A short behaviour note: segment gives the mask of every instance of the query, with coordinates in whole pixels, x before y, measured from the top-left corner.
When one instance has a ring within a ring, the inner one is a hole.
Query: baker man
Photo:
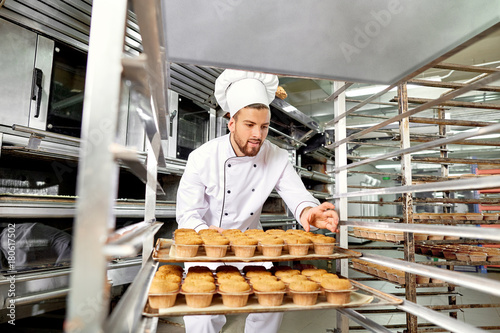
[[[273,101],[278,85],[278,79],[275,75],[235,70],[225,70],[217,79],[215,85],[215,96],[222,109],[230,113],[230,119],[228,126],[230,134],[216,138],[204,144],[190,154],[177,192],[176,213],[179,228],[191,228],[197,230],[211,228],[221,231],[225,229],[262,229],[260,222],[261,211],[264,203],[273,189],[277,191],[302,227],[308,232],[311,228],[325,228],[335,233],[338,223],[338,216],[330,202],[319,203],[306,189],[290,162],[288,152],[265,140],[267,136],[270,123],[270,113],[269,104]],[[248,315],[245,325],[245,332],[265,333],[277,332],[281,323],[283,313],[253,313]],[[225,315],[211,316],[184,316],[186,332],[198,332],[216,333],[221,330],[226,321]],[[214,270],[219,264],[203,263]],[[269,269],[273,263],[260,263]],[[232,265],[242,268],[245,264],[231,263]],[[185,268],[201,263],[185,264]]]

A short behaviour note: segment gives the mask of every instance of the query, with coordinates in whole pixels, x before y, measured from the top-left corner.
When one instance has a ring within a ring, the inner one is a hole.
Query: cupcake
[[[240,238],[233,239],[231,242],[231,246],[234,252],[236,257],[239,257],[246,258],[254,256],[254,255],[258,241],[249,237],[238,237]]]
[[[180,284],[182,279],[178,274],[171,273],[163,271],[157,271],[155,274],[154,278],[160,280],[164,280],[175,283]]]
[[[291,269],[290,270],[276,271],[274,275],[281,279],[282,278],[286,276],[299,275],[300,273],[300,271],[299,270]]]
[[[345,279],[338,279],[332,278],[330,279],[322,279],[321,285],[325,290],[326,298],[328,303],[339,305],[343,305],[349,302],[350,298],[351,290],[352,286],[349,280]]]
[[[246,273],[246,277],[249,278],[255,277],[258,276],[272,276],[272,273],[266,270],[263,271],[257,270],[253,271],[249,271]]]
[[[329,273],[324,269],[312,268],[306,268],[301,271],[301,274],[309,277],[313,275]]]
[[[192,257],[196,256],[197,252],[198,252],[199,246],[203,244],[201,237],[196,234],[180,236],[176,235],[175,240],[175,248],[177,257]]]
[[[262,248],[262,252],[264,256],[272,257],[276,257],[281,255],[283,247],[283,239],[275,237],[268,237],[270,236],[263,238],[260,240],[260,244]]]
[[[278,306],[282,304],[284,295],[286,291],[284,282],[280,281],[275,281],[265,280],[263,281],[258,281],[253,284],[253,288],[256,295],[257,294],[258,301],[259,305],[271,307]]]
[[[293,303],[297,305],[304,306],[310,306],[316,304],[317,299],[319,291],[319,287],[317,283],[313,281],[305,280],[303,281],[294,281],[289,284],[289,290],[292,295]]]
[[[217,230],[208,228],[210,229],[202,229],[198,231],[198,234],[203,237],[204,236],[219,236],[221,235]]]
[[[224,274],[222,275],[217,277],[217,282],[219,285],[224,283],[232,281],[233,282],[246,282],[246,280],[242,275]]]
[[[177,265],[163,265],[158,268],[158,272],[163,272],[170,273],[178,275],[182,277],[184,271],[182,267]]]
[[[227,238],[220,236],[218,237],[208,238],[204,239],[204,246],[206,253],[207,257],[220,258],[225,256],[230,242]]]
[[[309,250],[309,246],[312,244],[310,240],[308,238],[304,237],[297,236],[297,237],[293,236],[291,237],[286,237],[285,240],[286,243],[288,248],[289,254],[293,256],[303,256],[307,255]]]
[[[161,308],[167,308],[173,306],[175,303],[179,288],[179,283],[173,282],[168,281],[163,279],[153,279],[148,294],[149,303],[151,307],[156,309]]]
[[[223,265],[218,266],[215,271],[216,273],[216,274],[220,272],[227,272],[231,271],[240,273],[239,272],[239,270],[236,266],[223,264]]]
[[[316,274],[309,277],[310,280],[320,284],[323,279],[338,279],[338,277],[336,274],[330,273],[325,273],[321,274]]]
[[[321,255],[329,255],[333,254],[335,245],[335,238],[326,236],[318,236],[311,238],[312,243],[313,241],[315,255],[316,254]]]
[[[242,307],[246,305],[248,301],[248,298],[251,292],[251,289],[247,282],[243,281],[234,281],[228,280],[219,284],[219,292],[221,295],[223,304],[228,307]]]
[[[187,306],[193,308],[202,308],[210,306],[212,301],[213,295],[215,291],[216,287],[214,283],[206,281],[191,279],[192,280],[185,281],[182,285],[182,292],[185,296]]]

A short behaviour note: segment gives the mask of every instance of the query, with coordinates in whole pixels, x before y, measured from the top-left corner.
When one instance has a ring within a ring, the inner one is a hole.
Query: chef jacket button
[[[226,216],[229,214],[227,212],[223,214]]]
[[[231,167],[231,164],[228,164],[228,167]]]
[[[256,164],[252,165],[254,166],[254,168],[258,166]]]
[[[251,212],[250,215],[253,215],[253,212]]]
[[[229,191],[228,189],[227,193],[231,193],[230,189]]]
[[[255,189],[252,189],[252,192],[255,192]]]

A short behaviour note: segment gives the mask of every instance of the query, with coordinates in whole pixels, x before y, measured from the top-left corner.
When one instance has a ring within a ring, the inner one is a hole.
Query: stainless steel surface
[[[30,134],[30,135],[34,134],[41,137],[45,139],[50,139],[50,138],[59,140],[66,145],[73,145],[75,146],[80,145],[81,141],[79,138],[69,136],[56,133],[48,132],[47,131],[20,125],[18,124],[12,124],[12,130]]]
[[[82,126],[82,141],[77,186],[77,213],[74,226],[72,256],[73,271],[70,276],[70,292],[68,300],[67,329],[70,332],[78,331],[91,333],[100,331],[107,313],[109,292],[105,289],[106,281],[106,258],[103,253],[104,243],[109,231],[114,229],[113,207],[117,191],[118,168],[109,147],[115,140],[120,96],[123,48],[128,1],[97,1],[93,4],[92,21],[92,30],[90,35]],[[91,303],[93,308],[85,310]]]
[[[33,65],[35,61],[37,35],[33,32],[20,27],[3,19],[0,19],[0,31],[2,31],[2,44],[9,47],[2,47],[0,50],[0,56],[2,60],[0,88],[2,92],[2,97],[0,100],[0,124],[4,124],[10,126],[15,123],[27,126],[29,122],[29,118],[33,69]]]
[[[139,324],[140,318],[147,299],[147,291],[159,263],[153,261],[150,256],[145,263],[130,287],[129,287],[116,306],[103,327],[104,332],[114,333],[135,331],[135,329]]]
[[[500,296],[500,281],[480,277],[464,273],[437,268],[426,265],[404,261],[383,256],[363,252],[363,256],[359,258],[359,259],[411,273],[430,277],[446,281],[446,282],[475,290],[496,296]]]
[[[286,101],[280,99],[276,97],[271,104],[271,105],[285,114],[291,118],[299,122],[313,131],[315,131],[309,135],[311,136],[316,133],[322,132],[323,130],[317,122],[312,118],[308,116]]]
[[[389,333],[393,332],[387,329],[383,326],[371,320],[365,316],[361,314],[355,310],[347,308],[338,308],[337,311],[355,321],[365,328],[372,332],[379,333]]]
[[[335,142],[335,143],[326,147],[332,148],[338,145],[343,143],[360,137],[371,132],[379,129],[394,122],[413,115],[433,107],[439,105],[444,102],[452,99],[472,90],[482,87],[490,83],[494,82],[500,78],[500,72],[496,72],[489,75],[475,82],[458,89],[452,91],[442,95],[438,98],[423,104],[415,108],[410,110],[404,114],[400,114],[371,127],[360,131],[354,134],[339,142]]]
[[[342,170],[335,173],[335,194],[347,192],[347,170]],[[337,168],[347,165],[347,144],[343,144],[335,148],[335,161],[334,167]],[[348,209],[348,203],[347,198],[344,197],[335,199],[335,205],[339,215],[339,220],[347,219]],[[345,113],[346,108],[345,97],[345,92],[343,92],[333,101],[333,114],[336,116]],[[335,141],[344,139],[346,136],[346,118],[341,119],[335,123]],[[337,323],[337,329],[341,332],[348,332],[349,328],[349,321],[347,317],[340,312],[336,313]],[[348,248],[348,228],[344,226],[340,226],[338,235],[337,235],[340,247]],[[341,260],[336,262],[336,271],[348,278],[348,260]],[[334,81],[334,91],[341,89],[345,82]]]
[[[32,202],[0,201],[1,216],[7,218],[29,218],[72,217],[75,215],[76,211],[75,203],[47,202]],[[144,202],[139,203],[124,203],[116,204],[113,208],[113,214],[117,217],[144,218]],[[156,218],[175,218],[175,203],[166,204],[164,203],[156,205]]]
[[[130,93],[131,99],[131,106],[137,113],[140,119],[142,120],[144,128],[150,143],[150,146],[146,145],[146,148],[151,147],[155,160],[157,161],[158,167],[166,167],[165,158],[161,143],[161,134],[159,131],[157,122],[152,111],[153,107],[151,104],[151,99],[153,96],[149,96],[150,90],[144,91],[147,95],[143,95],[136,91],[133,85]]]
[[[301,177],[310,179],[318,181],[329,184],[330,183],[334,183],[335,181],[334,177],[315,171],[310,171],[302,167],[296,166],[293,167],[297,170],[297,172]]]
[[[362,191],[350,192],[346,192],[334,195],[333,198],[350,197],[359,197],[378,194],[390,194],[410,192],[427,192],[461,190],[473,190],[500,187],[500,176],[487,176],[485,177],[477,178],[461,179],[429,183],[414,185],[391,187],[376,189],[367,189]]]
[[[37,108],[38,101],[36,101],[31,98],[30,113],[29,126],[33,128],[38,128],[44,130],[46,127],[47,112],[48,108],[51,82],[54,47],[54,41],[42,36],[37,36],[36,54],[34,67],[43,71],[42,81],[42,91],[39,111]]]
[[[396,307],[401,310],[411,313],[432,323],[436,324],[438,326],[455,333],[485,333],[489,331],[483,330],[459,320],[454,319],[448,315],[427,308],[421,305],[416,304],[408,301],[404,301],[403,304],[397,305]]]
[[[347,221],[341,221],[340,224],[347,226],[354,226],[365,227],[374,229],[387,230],[422,233],[436,235],[447,235],[468,238],[486,239],[500,241],[500,230],[488,228],[478,228],[474,225],[470,227],[439,225],[417,224],[388,223],[386,222],[373,222],[353,221],[349,220]]]
[[[111,144],[109,149],[113,154],[116,160],[119,161],[130,169],[132,173],[138,177],[142,181],[146,184],[147,188],[154,186],[154,190],[162,194],[165,194],[162,187],[156,182],[157,172],[156,166],[157,164],[157,159],[155,155],[152,151],[148,141],[148,155],[150,155],[146,162],[152,160],[155,162],[155,166],[154,170],[148,170],[148,166],[143,164],[143,162],[139,159],[138,152],[134,150],[121,146],[117,144]],[[155,180],[154,184],[147,180],[153,176]]]
[[[153,244],[153,237],[163,224],[163,223],[154,221],[154,219],[152,220],[139,222],[116,231],[108,237],[108,241],[104,249],[105,254],[110,257],[119,256],[132,256],[136,255],[141,247],[143,248],[143,254],[147,251],[148,245],[147,241],[151,242],[148,255],[152,252]],[[145,246],[147,250],[144,250]]]
[[[17,306],[19,306],[27,304],[36,303],[47,300],[55,298],[61,298],[66,296],[69,292],[69,288],[60,288],[62,289],[53,290],[45,292],[34,294],[33,295],[16,297],[12,299],[8,298],[5,301],[4,307],[7,307],[9,303],[13,300]]]
[[[42,34],[61,41],[84,51],[88,50],[89,35],[92,6],[91,2],[72,0],[61,1],[53,0],[40,1],[34,0],[8,0],[0,10],[0,16],[13,20]],[[134,23],[129,20],[127,24],[125,43],[125,52],[131,54],[138,54],[142,49],[140,41],[140,36],[137,32]]]
[[[479,33],[499,22],[500,4],[489,1],[425,1],[396,3],[389,1],[366,2],[362,1],[333,1],[317,2],[313,5],[308,1],[255,1],[218,4],[201,0],[181,1],[168,1],[162,14],[166,23],[166,40],[167,58],[173,62],[260,71],[297,76],[341,80],[352,82],[393,83],[455,48]],[[255,17],[260,17],[259,23],[248,29],[247,23]],[[246,47],[233,47],[244,42]],[[268,55],[283,55],[273,57]]]
[[[149,80],[153,107],[156,116],[155,119],[161,140],[167,140],[169,136],[167,124],[169,123],[166,89],[166,77],[167,73],[166,60],[164,50],[164,41],[162,21],[158,14],[160,10],[160,1],[152,0],[134,0],[134,9],[141,31],[143,51],[146,55],[147,69],[147,75]],[[155,154],[160,148],[155,141],[151,141]],[[164,166],[163,160],[159,165]]]
[[[271,127],[269,127],[269,130],[272,132],[277,133],[277,134],[286,138],[297,144],[294,145],[301,146],[307,146],[307,144],[305,144],[297,139],[294,138],[282,132]]]

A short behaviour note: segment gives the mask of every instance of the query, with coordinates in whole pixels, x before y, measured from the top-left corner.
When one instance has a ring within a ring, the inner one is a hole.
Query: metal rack
[[[261,6],[270,12],[288,7],[285,1],[251,3],[241,3],[239,8],[229,6],[232,15],[221,17],[216,8],[203,1],[195,1],[188,4],[181,1],[172,1],[167,4],[152,0],[132,1],[141,33],[145,56],[123,59],[127,10],[127,1],[95,1],[92,10],[92,29],[89,44],[88,78],[85,100],[83,133],[79,161],[77,216],[67,326],[67,331],[94,332],[101,331],[118,332],[130,327],[153,327],[155,319],[141,318],[147,287],[157,266],[151,261],[152,237],[158,226],[155,222],[157,181],[156,176],[163,165],[169,132],[169,114],[165,92],[168,85],[166,61],[191,62],[198,65],[223,66],[276,72],[280,74],[368,81],[373,80],[373,74],[366,66],[373,63],[371,56],[379,56],[375,61],[391,63],[370,45],[360,57],[348,65],[327,59],[319,66],[304,61],[311,50],[306,45],[303,52],[290,52],[290,59],[255,59],[251,53],[236,56],[211,43],[215,39],[238,42],[245,33],[234,31],[228,39],[220,38],[221,27],[225,28],[239,18]],[[119,250],[105,241],[114,229],[118,160],[127,161],[128,150],[113,145],[119,111],[120,89],[123,77],[127,78],[131,87],[147,97],[141,106],[144,112],[154,122],[145,122],[149,139],[147,155],[143,160],[134,158],[134,165],[141,164],[146,171],[145,178],[147,186],[144,213],[147,226],[131,238],[134,244],[139,238],[143,243],[143,265],[134,282],[111,315],[107,318],[108,294],[105,275],[107,263],[106,256]],[[401,149],[376,159],[384,159],[402,155],[404,160],[402,176],[406,183],[399,187],[348,192],[347,181],[348,169],[377,160],[367,159],[347,165],[347,143],[396,121],[406,122],[411,115],[443,103],[465,92],[482,86],[499,78],[496,72],[478,82],[462,87],[447,95],[408,111],[402,106],[401,114],[347,137],[345,117],[398,85],[403,90],[409,69],[399,67],[397,62],[377,81],[392,82],[390,86],[349,110],[345,106],[345,90],[351,84],[335,81],[334,106],[334,118],[329,125],[335,128],[335,143],[328,148],[335,151],[335,199],[342,223],[340,227],[340,246],[347,248],[347,226],[359,225],[347,218],[348,198],[374,194],[405,193],[472,188],[500,187],[500,178],[496,175],[478,181],[465,179],[437,182],[430,184],[412,185],[408,153],[466,139],[477,135],[496,132],[500,129],[497,125],[486,126],[473,133],[446,138],[416,147],[409,147],[409,133],[401,130],[404,144]],[[462,279],[462,275],[412,263],[413,233],[421,226],[411,224],[411,196],[406,194],[403,204],[405,208],[404,225],[369,223],[390,230],[394,228],[405,231],[407,264],[365,255],[366,261],[381,262],[408,272],[407,285],[413,282],[412,274],[423,269],[426,274],[445,279],[498,295],[498,284],[482,285],[483,279]],[[309,29],[294,36],[285,32],[278,26],[266,21],[259,29],[283,34],[288,45],[301,45],[296,41],[307,41],[320,48],[314,52],[343,59],[337,49],[332,50],[331,45],[339,46],[344,41],[333,39],[327,29],[321,30],[315,40],[310,38]],[[449,48],[460,48],[472,42],[468,38],[472,32],[462,27],[455,28],[454,19],[439,15],[450,8],[448,4],[440,4],[434,13],[430,13],[426,19],[441,23],[451,33],[456,30],[455,43],[445,50],[438,39],[427,45],[434,54],[451,54]],[[484,332],[414,303],[414,296],[407,294],[407,299],[398,309],[423,318],[457,332]],[[463,2],[464,7],[456,10],[465,15],[473,11],[482,18],[476,21],[490,23],[474,25],[473,34],[490,32],[498,21],[494,9],[477,7]],[[174,35],[187,26],[187,22],[179,22],[180,13],[194,9],[201,20],[197,23],[208,28],[198,34],[182,34],[193,41],[163,35],[164,31]],[[339,332],[349,331],[347,317],[352,318],[371,331],[389,331],[351,309],[341,309],[337,320]],[[409,63],[418,67],[419,73],[439,62],[439,58],[431,63],[425,57]],[[464,230],[452,227],[437,227],[431,231],[437,233],[452,232],[464,236]],[[338,12],[326,2],[315,9],[317,14]],[[499,235],[485,234],[477,230],[467,235],[499,240]],[[337,271],[348,277],[348,262],[341,260]],[[395,28],[406,24],[404,19],[412,16],[407,14],[394,18]],[[358,3],[354,2],[344,8],[349,14],[359,13]],[[414,10],[429,5],[429,0],[419,4],[407,4]],[[409,331],[414,333],[416,321],[411,317]],[[190,47],[203,48],[207,53],[200,54]],[[421,34],[429,33],[429,28],[423,23]],[[94,140],[92,134],[96,129],[100,135],[98,140]],[[218,59],[223,54],[230,54],[232,59]],[[283,44],[279,43],[275,54],[283,51]],[[301,14],[300,10],[293,10],[290,15]],[[287,22],[300,22],[300,19],[291,20],[287,17]],[[188,47],[177,47],[179,42]]]

